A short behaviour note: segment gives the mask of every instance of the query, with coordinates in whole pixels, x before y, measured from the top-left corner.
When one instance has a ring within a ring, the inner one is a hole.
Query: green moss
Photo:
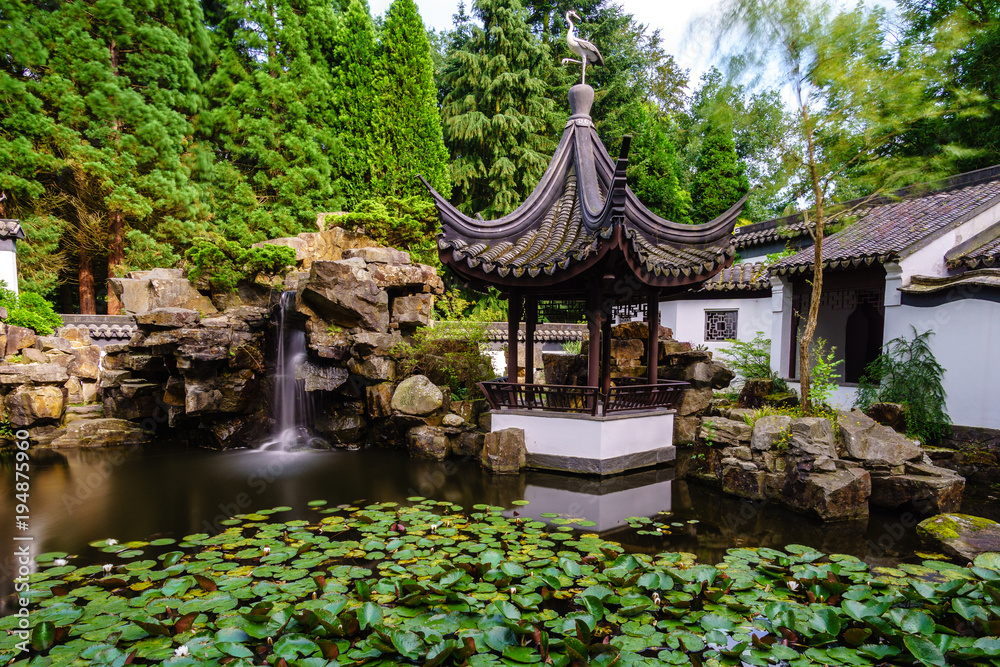
[[[918,533],[922,533],[941,541],[957,539],[960,535],[960,531],[964,532],[968,531],[975,532],[993,526],[997,526],[996,522],[984,518],[961,514],[942,514],[920,523],[918,527]]]

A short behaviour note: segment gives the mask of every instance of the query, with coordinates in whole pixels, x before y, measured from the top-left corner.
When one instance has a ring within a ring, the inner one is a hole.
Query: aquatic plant
[[[92,543],[111,564],[75,565],[69,554],[51,553],[37,557],[39,570],[30,576],[31,637],[0,636],[0,661],[18,665],[264,665],[313,667],[354,664],[488,665],[493,664],[620,665],[753,665],[1000,664],[1000,555],[983,555],[969,568],[940,561],[872,568],[852,556],[827,555],[808,547],[732,549],[720,565],[698,564],[690,553],[629,554],[618,544],[561,523],[555,528],[492,505],[476,505],[467,513],[451,503],[411,498],[412,506],[387,503],[321,509],[316,521],[275,519],[281,508],[233,517],[220,534],[115,544],[108,540]],[[0,619],[0,631],[18,630],[18,616]]]

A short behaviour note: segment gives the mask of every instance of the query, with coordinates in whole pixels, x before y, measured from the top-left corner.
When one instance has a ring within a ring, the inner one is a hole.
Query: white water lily
[[[184,657],[189,655],[190,651],[186,645],[181,645],[175,649],[175,657]]]
[[[114,539],[115,538],[110,538],[106,540],[107,545],[112,546],[116,545],[118,544],[118,540]]]
[[[263,555],[265,556],[269,554],[271,550],[272,549],[268,546],[264,546],[262,550]]]
[[[66,559],[62,558],[57,558],[53,560],[53,565],[59,567],[61,567],[67,565],[68,561]]]
[[[430,532],[435,534],[438,526],[438,524],[431,524],[430,527]]]
[[[111,564],[104,564],[102,570],[106,573],[110,573],[112,570],[114,566]]]

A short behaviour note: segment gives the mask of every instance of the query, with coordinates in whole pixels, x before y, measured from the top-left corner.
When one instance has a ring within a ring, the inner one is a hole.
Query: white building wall
[[[950,275],[945,263],[945,254],[954,247],[994,225],[1000,223],[1000,206],[994,205],[986,211],[951,230],[945,232],[919,249],[901,258],[899,265],[902,271],[902,280],[904,285],[909,283],[911,276],[918,275],[939,277]]]
[[[928,341],[937,360],[946,370],[942,380],[947,396],[947,410],[953,424],[964,426],[1000,429],[1000,303],[983,299],[968,298],[950,301],[935,307],[919,307],[904,305],[886,310],[885,341],[899,337],[912,338],[914,326],[918,334],[931,329],[934,333]]]
[[[676,341],[689,342],[693,345],[702,345],[714,352],[727,349],[730,344],[718,341],[705,341],[706,311],[723,310],[737,310],[737,340],[746,341],[752,340],[758,331],[762,331],[765,337],[771,337],[772,318],[770,297],[754,298],[706,299],[668,301],[660,304],[661,325],[672,328]]]
[[[16,252],[12,250],[0,250],[0,278],[5,284],[8,289],[18,294],[18,279],[16,259]]]

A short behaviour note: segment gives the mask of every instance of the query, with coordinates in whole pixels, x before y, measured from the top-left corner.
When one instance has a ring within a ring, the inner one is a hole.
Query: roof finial
[[[582,84],[586,84],[586,69],[588,61],[600,65],[604,64],[602,55],[594,44],[586,40],[577,38],[576,33],[576,29],[573,19],[577,21],[581,21],[579,16],[575,11],[571,10],[565,14],[565,18],[569,26],[566,39],[570,50],[580,57],[580,61],[568,58],[563,58],[562,63],[565,64],[569,62],[582,64]]]

